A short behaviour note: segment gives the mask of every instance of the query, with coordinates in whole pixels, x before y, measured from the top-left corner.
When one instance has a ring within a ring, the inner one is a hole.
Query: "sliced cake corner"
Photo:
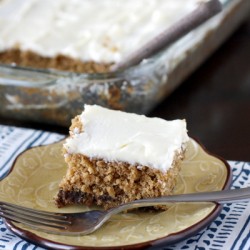
[[[122,203],[129,202],[138,199],[171,195],[176,184],[176,180],[180,170],[180,164],[183,159],[188,138],[185,120],[180,120],[168,121],[158,118],[149,118],[143,115],[139,115],[120,111],[111,110],[95,105],[85,105],[83,113],[73,119],[70,129],[70,136],[66,141],[63,148],[64,152],[64,157],[68,167],[66,174],[59,186],[59,190],[56,199],[57,206],[60,207],[71,204],[98,205],[106,209],[116,206]]]

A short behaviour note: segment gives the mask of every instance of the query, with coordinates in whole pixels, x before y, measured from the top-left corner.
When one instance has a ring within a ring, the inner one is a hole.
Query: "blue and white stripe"
[[[0,160],[1,158],[0,167],[0,178],[4,178],[8,172],[14,161],[17,156],[22,152],[31,147],[47,144],[57,141],[63,138],[64,136],[55,133],[51,133],[38,130],[28,129],[13,127],[9,127],[0,125]]]

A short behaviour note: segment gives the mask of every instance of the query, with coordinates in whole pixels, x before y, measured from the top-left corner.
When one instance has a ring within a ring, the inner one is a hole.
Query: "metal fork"
[[[79,213],[55,213],[36,210],[4,202],[0,202],[0,216],[7,219],[24,224],[36,230],[43,231],[48,233],[66,235],[84,235],[89,234],[95,231],[103,225],[113,215],[129,209],[159,205],[166,205],[167,203],[188,202],[216,202],[221,204],[224,203],[240,202],[250,200],[250,187],[247,188],[228,190],[209,192],[202,192],[178,195],[166,196],[157,198],[153,198],[138,200],[128,203],[123,204],[119,206],[106,211],[102,210],[95,210]]]

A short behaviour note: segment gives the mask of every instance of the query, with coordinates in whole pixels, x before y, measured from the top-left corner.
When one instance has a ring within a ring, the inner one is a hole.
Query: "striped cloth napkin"
[[[195,249],[203,250],[208,249],[213,250],[230,249],[250,250],[250,202],[243,203],[225,204],[221,213],[211,224],[194,236],[189,238],[174,245],[159,248],[155,247],[150,249],[157,250],[162,249],[166,250]],[[1,178],[5,177],[8,171],[18,154],[22,152],[26,149],[35,146],[49,144],[61,140],[65,136],[55,133],[53,133],[37,130],[0,125],[0,176]],[[0,217],[0,249],[13,250],[40,250],[45,249],[26,241],[15,235],[6,228]],[[250,186],[250,162],[242,162],[228,161],[233,171],[233,188],[240,188]]]

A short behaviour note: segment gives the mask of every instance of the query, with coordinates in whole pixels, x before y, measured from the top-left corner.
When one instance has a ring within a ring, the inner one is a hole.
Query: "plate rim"
[[[187,228],[177,232],[155,239],[128,245],[110,246],[87,246],[71,245],[55,241],[50,240],[29,231],[21,228],[17,226],[7,219],[3,219],[4,222],[7,228],[16,235],[25,240],[41,247],[45,247],[48,249],[62,249],[78,250],[97,249],[102,250],[135,249],[142,249],[146,247],[159,247],[163,245],[171,245],[184,240],[199,232],[211,223],[217,218],[221,211],[223,207],[223,205],[214,202],[215,206],[214,208],[206,217]],[[190,139],[194,140],[202,149],[208,155],[218,159],[225,165],[227,172],[227,176],[224,185],[221,190],[225,190],[229,189],[232,183],[232,170],[228,162],[222,157],[210,152],[197,138],[190,136]],[[10,169],[6,175],[0,181],[7,177],[11,173],[15,166],[16,162],[20,156],[31,149],[36,148],[43,147],[49,145],[40,145],[27,149],[18,155],[15,159]],[[65,140],[65,138],[59,141],[49,144],[50,145],[59,143]]]

